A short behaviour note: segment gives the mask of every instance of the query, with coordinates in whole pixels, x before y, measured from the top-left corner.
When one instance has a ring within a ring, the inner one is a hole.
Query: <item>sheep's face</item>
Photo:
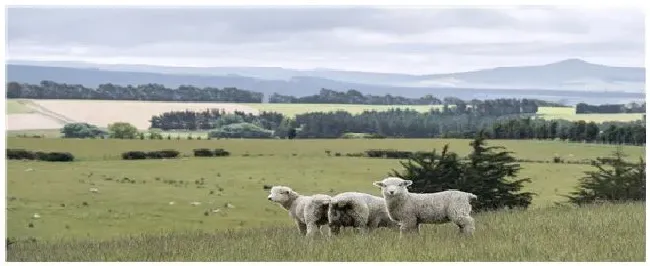
[[[275,186],[271,188],[271,191],[267,198],[268,200],[279,203],[284,203],[292,199],[293,198],[295,193],[291,188],[283,186]]]
[[[400,178],[394,177],[388,177],[381,181],[375,181],[373,184],[376,186],[381,188],[382,193],[385,198],[390,197],[400,196],[408,193],[408,187],[413,184],[411,180],[405,180]]]

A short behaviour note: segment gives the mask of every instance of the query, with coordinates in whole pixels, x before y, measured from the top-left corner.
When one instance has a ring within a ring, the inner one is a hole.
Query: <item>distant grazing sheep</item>
[[[329,201],[331,197],[327,195],[317,194],[310,196],[301,195],[290,188],[285,186],[273,186],[267,199],[280,204],[284,209],[288,210],[289,214],[294,220],[299,230],[300,234],[308,236],[313,236],[317,230],[320,231],[322,225],[328,224],[327,210]]]
[[[364,234],[378,227],[397,227],[398,223],[392,221],[388,215],[385,202],[383,198],[364,193],[356,192],[343,192],[331,198],[328,211],[328,217],[330,230],[330,234],[338,234],[341,227],[353,227],[358,228]]]
[[[473,234],[475,227],[474,219],[470,216],[471,208],[470,200],[478,199],[476,195],[469,193],[456,190],[451,190],[435,193],[425,193],[421,194],[408,192],[408,187],[412,185],[412,181],[394,177],[388,177],[381,181],[374,181],[374,185],[380,187],[387,206],[388,213],[391,219],[400,223],[400,228],[401,234],[413,232],[418,233],[420,224],[441,224],[451,222],[455,223],[459,228],[461,232],[469,235]]]

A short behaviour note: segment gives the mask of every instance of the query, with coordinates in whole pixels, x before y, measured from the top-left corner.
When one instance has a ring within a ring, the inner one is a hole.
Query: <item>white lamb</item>
[[[378,227],[398,227],[397,223],[391,220],[386,209],[386,205],[383,198],[364,193],[356,192],[343,192],[331,198],[328,211],[328,215],[330,234],[339,234],[341,227],[354,227],[359,229],[361,233],[365,234]]]
[[[400,230],[401,234],[408,233],[419,233],[419,224],[441,224],[449,222],[455,223],[459,228],[461,233],[472,235],[475,228],[475,224],[474,220],[470,215],[472,208],[470,201],[478,198],[475,194],[455,190],[451,190],[435,193],[410,193],[407,188],[412,185],[412,181],[394,177],[388,177],[381,181],[377,181],[373,183],[376,186],[380,187],[387,206],[388,213],[391,219],[400,223]]]
[[[328,224],[328,218],[327,213],[329,200],[332,198],[329,195],[317,194],[310,196],[301,195],[290,188],[285,186],[272,186],[268,200],[278,203],[285,209],[288,210],[289,214],[294,220],[299,230],[302,235],[313,236],[317,230],[320,231],[321,227]]]

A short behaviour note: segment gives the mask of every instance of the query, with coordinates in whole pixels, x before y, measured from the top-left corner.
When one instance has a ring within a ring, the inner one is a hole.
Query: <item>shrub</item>
[[[556,163],[564,163],[564,162],[560,156],[554,156],[553,158],[553,162]]]
[[[136,127],[129,123],[123,122],[115,122],[117,123],[109,124],[108,128],[111,138],[126,139],[134,139],[138,133],[138,131]]]
[[[125,160],[140,160],[147,159],[147,153],[140,151],[130,151],[122,153],[122,159]]]
[[[145,152],[145,155],[146,159],[162,159],[163,157],[160,151],[148,151],[150,152]]]
[[[234,124],[228,124],[208,133],[211,138],[253,138],[262,139],[271,138],[273,135],[273,131],[264,129],[254,124],[250,123],[238,123]]]
[[[214,156],[214,152],[213,152],[209,149],[205,148],[201,148],[199,149],[195,149],[193,150],[194,154],[194,156],[199,157],[210,157]]]
[[[71,153],[67,152],[51,152],[47,153],[39,153],[39,157],[38,160],[53,162],[67,162],[74,161],[74,157]]]
[[[177,151],[169,149],[163,149],[165,150],[145,152],[141,151],[131,151],[122,153],[122,160],[133,160],[152,159],[175,158],[181,153]]]
[[[63,138],[94,138],[106,135],[107,133],[104,131],[100,130],[97,126],[86,123],[69,123],[65,124],[61,131]]]
[[[21,149],[7,149],[7,159],[14,160],[35,160],[55,162],[63,162],[74,161],[74,157],[71,153],[67,152],[40,152],[42,151],[34,152]]]
[[[595,159],[591,162],[595,170],[589,171],[585,171],[585,176],[581,178],[577,191],[571,193],[567,197],[570,203],[580,205],[603,201],[615,202],[630,201],[645,201],[645,190],[646,184],[645,163],[642,157],[637,164],[623,159],[625,155],[618,148],[613,156]]]
[[[229,152],[223,149],[218,148],[220,149],[215,149],[214,152],[214,156],[229,156],[230,154]]]
[[[33,152],[22,149],[6,149],[7,155],[7,159],[12,160],[33,160],[37,158]]]
[[[409,151],[387,150],[371,149],[373,150],[368,150],[365,152],[367,157],[376,158],[381,158],[400,159],[407,159],[413,156],[414,153]]]
[[[177,151],[172,149],[164,149],[158,152],[160,153],[162,158],[175,158],[179,156],[180,154],[181,153]]]

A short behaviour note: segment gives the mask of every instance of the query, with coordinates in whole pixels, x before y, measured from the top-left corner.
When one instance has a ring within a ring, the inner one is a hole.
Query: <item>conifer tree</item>
[[[527,208],[530,204],[535,193],[521,191],[525,183],[531,183],[531,178],[518,178],[517,175],[521,168],[512,155],[513,153],[500,146],[486,146],[485,133],[481,130],[470,144],[473,150],[468,157],[469,161],[464,164],[464,169],[463,182],[471,184],[471,188],[467,191],[479,196],[474,208],[480,210],[491,210],[505,208]]]
[[[624,160],[625,155],[618,147],[612,156],[596,159],[591,162],[595,170],[585,171],[585,176],[580,179],[580,183],[576,191],[571,193],[567,197],[570,203],[580,205],[602,201],[618,202],[623,201],[645,201],[645,184],[646,180],[645,171],[645,163],[642,157],[638,163],[629,162]]]

